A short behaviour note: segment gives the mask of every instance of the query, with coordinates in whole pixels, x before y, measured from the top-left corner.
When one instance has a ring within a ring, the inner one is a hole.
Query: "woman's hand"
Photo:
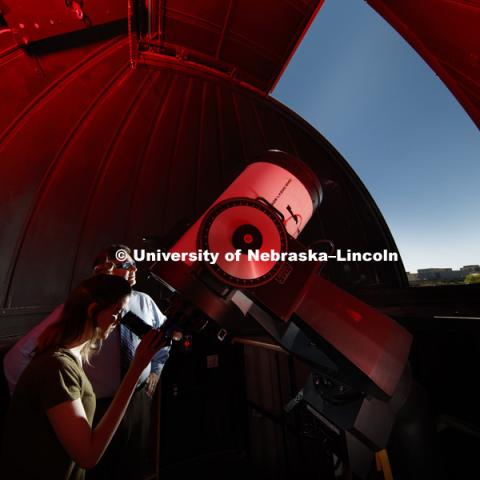
[[[160,349],[166,345],[167,341],[165,337],[165,332],[161,329],[151,329],[142,339],[136,350],[134,357],[132,361],[132,366],[137,367],[141,373],[151,361],[153,357]]]

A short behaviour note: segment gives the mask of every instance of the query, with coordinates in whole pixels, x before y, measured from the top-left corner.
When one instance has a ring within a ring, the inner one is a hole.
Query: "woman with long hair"
[[[84,478],[85,470],[94,466],[100,459],[122,419],[139,377],[156,352],[164,345],[164,334],[153,329],[142,339],[129,368],[110,406],[96,427],[92,430],[92,421],[95,408],[95,397],[91,385],[82,368],[118,323],[122,310],[127,306],[131,288],[128,282],[121,277],[101,274],[84,281],[72,292],[65,303],[60,319],[45,330],[39,339],[35,355],[29,365],[22,374],[13,395],[7,419],[0,471],[2,478],[68,480]]]

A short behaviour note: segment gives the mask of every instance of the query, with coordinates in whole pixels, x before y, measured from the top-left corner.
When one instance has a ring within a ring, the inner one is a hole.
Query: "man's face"
[[[131,256],[127,254],[126,259],[122,262],[116,261],[118,260],[113,261],[114,267],[112,274],[123,278],[129,282],[130,286],[135,285],[136,281],[136,276],[137,268],[134,261]]]

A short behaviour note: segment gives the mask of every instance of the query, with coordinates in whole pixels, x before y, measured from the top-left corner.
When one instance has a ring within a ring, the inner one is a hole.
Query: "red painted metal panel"
[[[37,0],[0,0],[0,11],[7,22],[19,44],[26,44],[47,38],[80,30],[112,22],[127,17],[127,2],[115,0],[51,0],[47,2],[41,2]]]
[[[406,330],[393,320],[327,281],[318,276],[311,285],[304,300],[297,310],[298,314],[304,322],[332,346],[338,350],[387,394],[392,395],[405,368],[412,340],[411,336]]]
[[[137,13],[141,29],[139,36],[149,44],[155,45],[165,54],[176,56],[207,65],[224,72],[265,92],[271,90],[324,0],[265,0],[261,2],[253,0],[207,0],[201,1],[171,0],[147,2]],[[31,0],[0,0],[0,9],[17,42],[21,44],[29,44],[43,39],[86,29],[127,17],[127,1],[109,0],[53,0],[46,4]]]
[[[446,84],[479,128],[480,126],[480,2],[476,0],[424,0],[420,2],[416,0],[367,0],[369,4],[379,12],[417,51]]]
[[[281,0],[264,0],[260,2],[253,0],[210,0],[201,2],[190,2],[183,0],[171,0],[167,2],[159,2],[158,7],[152,11],[151,33],[146,37],[163,52],[176,55],[189,60],[205,64],[227,73],[238,80],[247,83],[264,92],[270,92],[319,8],[323,4],[323,0],[305,0],[299,1]]]

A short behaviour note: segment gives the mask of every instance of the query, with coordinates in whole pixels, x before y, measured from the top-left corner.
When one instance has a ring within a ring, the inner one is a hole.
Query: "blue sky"
[[[408,271],[431,267],[458,267],[468,264],[480,264],[480,194],[480,133],[470,118],[449,91],[428,66],[392,27],[362,0],[326,0],[273,93],[274,97],[302,116],[330,141],[356,171],[376,201],[391,230]]]

